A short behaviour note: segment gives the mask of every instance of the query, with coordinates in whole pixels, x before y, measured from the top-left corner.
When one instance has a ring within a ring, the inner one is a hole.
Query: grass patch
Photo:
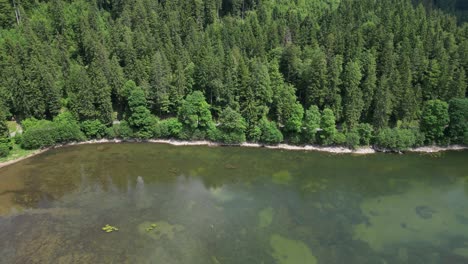
[[[6,121],[8,128],[10,133],[12,133],[16,131],[17,131],[17,123],[14,121]]]
[[[33,153],[38,150],[25,150],[21,148],[20,147],[18,144],[13,144],[13,149],[12,149],[7,157],[1,157],[0,159],[0,163],[6,162],[8,161],[17,159],[28,155]]]

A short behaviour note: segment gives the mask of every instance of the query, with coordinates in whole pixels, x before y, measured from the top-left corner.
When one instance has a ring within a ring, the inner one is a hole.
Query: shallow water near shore
[[[123,143],[70,146],[51,150],[37,156],[0,169],[0,263],[229,263],[277,263],[281,264],[336,263],[468,263],[468,151],[448,152],[433,154],[404,154],[346,155],[312,152],[233,147],[175,146],[160,144]],[[100,229],[107,224],[117,227],[118,231],[107,233]]]

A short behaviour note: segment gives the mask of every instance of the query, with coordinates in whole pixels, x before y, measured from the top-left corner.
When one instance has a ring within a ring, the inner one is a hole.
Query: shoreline
[[[127,142],[132,143],[142,143],[163,144],[167,144],[175,146],[204,146],[215,147],[232,146],[254,148],[263,148],[280,150],[301,151],[315,151],[336,154],[357,154],[361,155],[374,154],[380,152],[388,153],[393,151],[382,149],[375,149],[371,146],[363,147],[353,150],[352,149],[340,146],[331,146],[301,145],[303,146],[285,144],[267,145],[256,143],[250,143],[246,142],[239,144],[227,144],[203,140],[204,141],[191,141],[156,139],[143,140],[133,139],[124,140],[122,139],[96,139],[78,142],[72,142],[39,149],[25,156],[3,162],[0,162],[0,168],[2,168],[45,152],[49,150],[68,146],[92,144],[119,143],[123,143]],[[446,147],[436,146],[426,146],[414,148],[404,151],[403,152],[418,153],[434,153],[448,151],[454,151],[467,150],[468,146],[456,145],[450,145]]]

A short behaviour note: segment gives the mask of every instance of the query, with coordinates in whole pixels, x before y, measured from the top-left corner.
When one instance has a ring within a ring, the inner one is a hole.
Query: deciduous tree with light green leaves
[[[239,143],[245,142],[246,139],[245,134],[247,124],[241,114],[229,107],[226,107],[222,112],[219,119],[220,141],[230,144]]]
[[[320,140],[320,142],[324,145],[329,145],[333,143],[334,138],[337,133],[335,118],[333,111],[327,108],[323,110],[323,111],[320,124],[321,128],[321,130],[319,134]]]
[[[448,105],[446,102],[437,99],[427,101],[424,106],[421,118],[421,132],[425,133],[426,139],[428,143],[440,142],[444,136],[444,129],[448,126],[449,122]]]
[[[305,130],[303,131],[304,137],[305,142],[310,143],[317,143],[317,133],[320,127],[321,117],[321,115],[318,107],[314,105],[311,105],[305,114],[304,124]]]

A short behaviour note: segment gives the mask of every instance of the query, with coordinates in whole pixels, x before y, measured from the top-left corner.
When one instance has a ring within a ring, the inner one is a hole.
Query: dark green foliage
[[[113,125],[113,129],[114,131],[115,137],[123,139],[129,139],[133,138],[134,134],[134,133],[128,122],[124,121],[121,121],[120,124],[117,124]]]
[[[80,125],[83,132],[88,139],[96,138],[99,139],[104,138],[107,134],[107,127],[104,125],[98,120],[85,120],[87,121],[83,121]]]
[[[429,143],[435,142],[439,142],[443,139],[444,135],[444,129],[448,126],[449,122],[448,104],[440,100],[430,100],[425,103],[422,114],[421,121],[421,131],[425,134],[426,138]]]
[[[455,118],[450,124],[438,107],[426,102],[436,99],[448,102],[454,98],[466,98],[468,59],[467,26],[450,15],[412,5],[410,0],[258,1],[218,1],[207,0],[147,1],[143,0],[125,1],[20,1],[21,21],[17,23],[12,2],[0,0],[0,110],[19,120],[32,118],[51,120],[61,112],[69,110],[78,121],[97,120],[109,127],[116,118],[127,122],[103,133],[109,136],[146,138],[155,137],[171,137],[187,139],[219,139],[227,128],[220,122],[218,130],[212,119],[219,120],[228,106],[245,119],[245,136],[248,141],[260,141],[266,127],[264,117],[275,122],[289,143],[344,144],[343,135],[338,134],[336,126],[350,132],[356,129],[362,145],[370,144],[372,131],[396,126],[399,120],[408,123],[420,123],[429,143],[463,142],[467,134],[455,104],[450,111]],[[466,5],[459,1],[423,1],[433,2],[460,18],[465,18]],[[226,141],[243,141],[240,131],[233,138],[220,139]],[[180,123],[163,120],[177,116]],[[323,111],[323,116],[317,115],[317,111]],[[360,123],[373,124],[364,127]]]
[[[1,138],[0,139],[0,157],[3,157],[8,156],[12,148],[12,144],[10,140],[10,138],[3,137]]]
[[[246,138],[245,136],[245,132],[247,124],[241,114],[229,107],[226,107],[222,112],[219,119],[220,124],[218,128],[220,132],[219,140],[225,143],[232,144],[245,142]]]
[[[345,134],[346,138],[346,146],[352,149],[356,149],[360,144],[360,136],[358,132],[354,130],[352,131],[350,131]]]
[[[128,98],[128,105],[130,109],[130,115],[128,119],[128,122],[134,132],[134,136],[138,138],[148,139],[152,137],[154,132],[154,126],[156,125],[157,121],[156,117],[152,115],[147,107],[147,103],[145,95],[143,90],[139,87],[134,87],[130,94]]]
[[[105,132],[105,137],[109,139],[115,139],[117,136],[115,129],[115,125],[114,125],[110,127],[106,127]]]
[[[362,124],[358,124],[357,128],[357,132],[359,135],[360,140],[359,143],[361,145],[366,146],[370,145],[371,142],[373,137],[373,132],[374,132],[373,128],[370,124],[364,123],[360,123]]]
[[[5,116],[4,116],[3,112],[0,111],[0,138],[4,138],[9,137],[9,130],[7,124],[5,120]]]
[[[360,71],[360,65],[356,62],[349,62],[345,67],[344,75],[343,80],[343,84],[345,93],[344,104],[345,121],[347,125],[350,129],[355,127],[359,120],[361,116],[362,111],[364,107],[364,103],[361,90],[359,87],[360,82],[362,78],[362,75]]]
[[[451,139],[455,143],[468,144],[468,98],[457,98],[449,101],[449,113],[450,121],[448,129],[448,133]]]
[[[5,117],[2,111],[0,109],[0,157],[4,157],[8,155],[12,147],[11,141],[10,139],[9,130],[7,125],[5,121]]]

